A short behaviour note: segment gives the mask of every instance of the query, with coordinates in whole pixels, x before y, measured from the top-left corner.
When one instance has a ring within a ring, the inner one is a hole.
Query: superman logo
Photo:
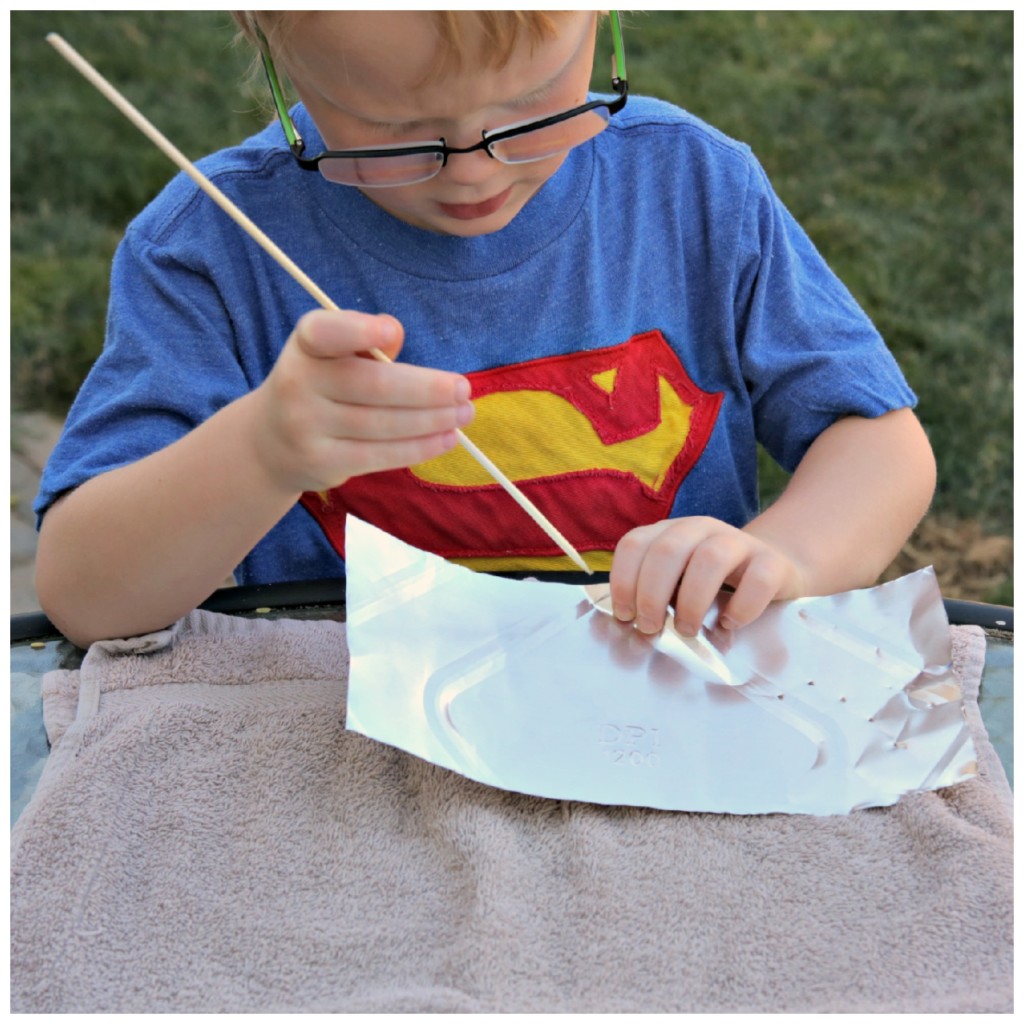
[[[476,417],[465,432],[544,513],[597,570],[609,568],[615,544],[629,529],[666,518],[682,481],[704,451],[724,396],[697,388],[659,331],[648,331],[620,345],[470,373]],[[563,570],[575,567],[464,448],[458,447],[444,455],[412,467],[355,478],[326,495],[304,494],[301,503],[316,519],[337,551],[343,555],[345,516],[349,511],[415,546],[477,569]]]

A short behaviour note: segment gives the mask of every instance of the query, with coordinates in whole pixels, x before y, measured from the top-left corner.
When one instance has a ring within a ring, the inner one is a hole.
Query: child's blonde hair
[[[484,67],[499,69],[507,64],[522,37],[532,46],[556,35],[559,12],[529,11],[432,11],[431,16],[439,43],[439,54],[430,77],[437,77],[461,68],[468,57],[480,60]],[[289,53],[288,40],[292,30],[299,19],[309,12],[273,11],[231,11],[241,35],[259,49],[261,32],[266,39],[274,58],[280,57],[287,64]],[[482,41],[479,54],[467,55],[467,41],[475,27]]]

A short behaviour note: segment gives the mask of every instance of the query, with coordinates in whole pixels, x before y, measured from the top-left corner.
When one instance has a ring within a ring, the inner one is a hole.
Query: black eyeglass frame
[[[609,11],[609,20],[613,43],[612,66],[612,86],[617,98],[611,100],[598,99],[548,117],[505,127],[493,132],[483,129],[481,142],[465,148],[448,147],[443,138],[434,143],[413,143],[404,145],[333,151],[328,149],[313,158],[305,156],[305,143],[291,119],[276,70],[265,38],[260,31],[262,61],[274,101],[289,147],[299,166],[305,170],[318,171],[320,162],[325,159],[368,159],[436,153],[442,159],[436,174],[446,165],[449,156],[483,150],[493,159],[497,159],[489,148],[498,142],[560,123],[596,109],[607,108],[609,115],[619,112],[627,104],[628,92],[621,24],[618,11]]]

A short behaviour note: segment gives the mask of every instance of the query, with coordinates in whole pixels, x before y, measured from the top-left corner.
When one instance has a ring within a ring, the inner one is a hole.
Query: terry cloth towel
[[[43,683],[47,725],[55,746],[36,793],[12,836],[12,1009],[23,1012],[239,1012],[1006,1011],[1012,1002],[1010,789],[980,721],[976,701],[985,641],[977,628],[954,628],[953,650],[980,759],[980,776],[943,791],[911,794],[894,806],[834,817],[713,815],[570,803],[495,790],[344,729],[346,638],[339,623],[246,620],[197,611],[163,634],[93,645],[78,672],[52,672]]]

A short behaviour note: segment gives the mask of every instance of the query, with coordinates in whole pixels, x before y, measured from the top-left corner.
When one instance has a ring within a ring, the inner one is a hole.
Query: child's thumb
[[[387,314],[371,315],[353,311],[314,310],[304,315],[296,324],[295,337],[298,345],[305,354],[315,358],[335,358],[369,353],[373,349],[378,349],[390,358],[394,358],[402,346],[403,332],[401,322]]]

